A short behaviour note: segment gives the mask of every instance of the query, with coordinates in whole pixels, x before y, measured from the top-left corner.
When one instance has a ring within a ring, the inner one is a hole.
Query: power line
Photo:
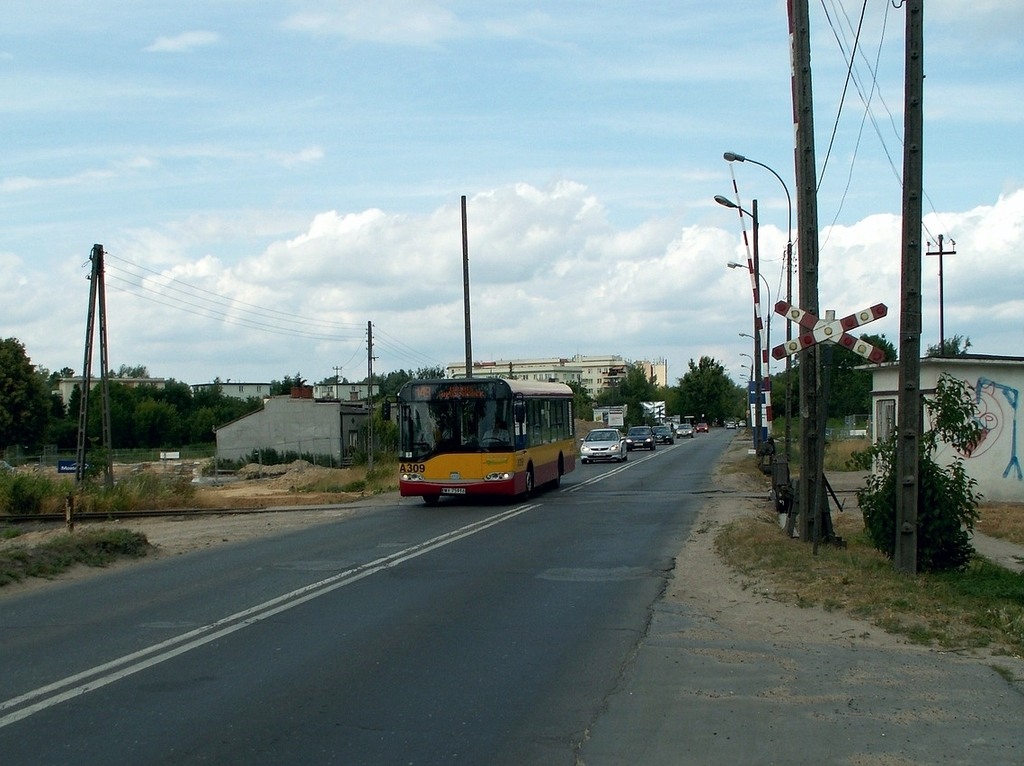
[[[276,335],[320,341],[351,342],[359,343],[349,360],[360,354],[366,331],[362,324],[333,321],[322,317],[308,317],[223,296],[214,292],[116,256],[106,253],[107,258],[117,261],[119,265],[111,265],[108,260],[106,268],[109,288],[142,300],[196,317]],[[439,366],[437,360],[431,359],[414,348],[378,328],[376,343],[388,349],[392,355],[423,367]]]

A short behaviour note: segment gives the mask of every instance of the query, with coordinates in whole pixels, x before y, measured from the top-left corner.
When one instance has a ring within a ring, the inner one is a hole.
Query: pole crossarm
[[[797,337],[777,346],[772,349],[772,356],[777,359],[782,359],[820,343],[832,343],[842,346],[875,363],[882,363],[885,358],[884,352],[849,332],[853,329],[887,315],[888,310],[886,305],[881,303],[851,314],[839,319],[821,319],[809,312],[794,306],[784,300],[775,304],[775,313],[785,317],[799,326],[802,330]]]

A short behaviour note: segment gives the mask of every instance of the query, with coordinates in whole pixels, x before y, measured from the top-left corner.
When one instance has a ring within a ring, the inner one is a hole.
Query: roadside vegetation
[[[119,558],[139,558],[147,555],[151,547],[145,535],[127,530],[90,530],[60,535],[37,545],[29,546],[13,545],[0,548],[0,587],[32,577],[52,578],[77,565],[104,567],[109,565]]]
[[[63,513],[68,496],[73,494],[76,513],[99,513],[113,517],[133,511],[161,509],[191,509],[196,507],[197,488],[190,480],[170,474],[138,472],[121,479],[109,491],[98,482],[90,482],[77,494],[72,480],[39,474],[16,472],[0,474],[0,587],[32,577],[52,578],[77,565],[104,567],[119,559],[144,557],[151,547],[145,535],[123,529],[75,531],[58,535],[38,544],[23,544],[19,539],[26,529],[38,529],[4,521],[4,516]],[[311,480],[294,487],[294,492],[301,495],[357,495],[376,494],[396,489],[396,461],[377,459],[371,471],[362,465],[335,472],[316,472]]]
[[[859,510],[831,514],[835,530],[846,546],[821,545],[815,554],[812,545],[787,538],[779,526],[777,513],[769,502],[763,512],[728,524],[715,540],[717,552],[752,586],[769,587],[772,598],[801,607],[818,607],[831,611],[840,611],[916,643],[957,651],[985,650],[997,654],[1024,655],[1024,576],[974,555],[963,570],[910,575],[896,571],[890,559],[876,547]],[[1024,505],[980,503],[977,530],[1024,544]],[[751,491],[768,491],[768,482],[737,440],[722,470],[745,475]],[[827,446],[826,465],[842,464],[848,471],[856,468],[855,454],[860,446],[852,442],[838,442]]]

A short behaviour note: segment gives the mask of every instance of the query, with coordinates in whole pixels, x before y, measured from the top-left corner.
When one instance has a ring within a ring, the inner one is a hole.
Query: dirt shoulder
[[[839,642],[864,646],[908,646],[907,640],[889,634],[865,621],[853,619],[838,611],[829,611],[819,607],[801,607],[774,600],[772,583],[736,571],[722,560],[715,550],[715,538],[725,526],[736,520],[755,517],[773,509],[768,480],[742,471],[730,471],[730,465],[747,458],[745,451],[733,449],[723,456],[714,473],[714,485],[718,492],[707,500],[693,529],[677,559],[683,565],[676,567],[667,587],[665,599],[690,606],[708,615],[739,636],[769,638],[784,643],[812,639],[828,643]],[[860,516],[853,490],[863,484],[864,473],[830,474],[829,480],[846,509],[836,527],[858,524]]]

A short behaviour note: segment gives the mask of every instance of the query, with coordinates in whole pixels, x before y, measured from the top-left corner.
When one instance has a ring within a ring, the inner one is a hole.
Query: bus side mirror
[[[521,425],[525,423],[526,407],[524,401],[516,401],[514,404],[514,415],[516,423]]]

